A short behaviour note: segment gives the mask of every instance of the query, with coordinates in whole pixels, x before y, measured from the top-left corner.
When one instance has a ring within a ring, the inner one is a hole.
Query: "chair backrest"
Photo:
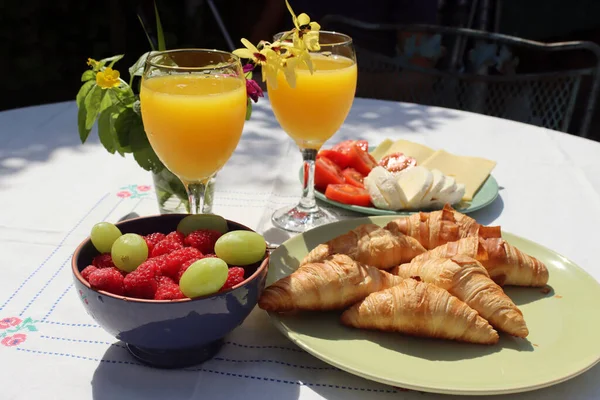
[[[511,36],[469,29],[429,25],[407,25],[366,23],[338,15],[328,15],[321,22],[322,30],[337,30],[348,34],[354,38],[359,73],[357,96],[402,101],[470,111],[518,121],[548,128],[587,136],[599,89],[600,65],[600,46],[586,41],[547,43],[536,42]],[[569,55],[579,57],[584,65],[575,68],[563,65]],[[394,43],[395,47],[382,51],[379,44],[377,52],[370,50],[374,43]]]

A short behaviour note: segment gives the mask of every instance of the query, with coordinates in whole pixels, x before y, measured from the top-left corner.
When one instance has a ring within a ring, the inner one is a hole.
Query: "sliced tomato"
[[[346,168],[350,162],[350,158],[348,154],[343,152],[331,149],[326,149],[318,151],[317,158],[326,157],[332,161],[336,164],[342,169]]]
[[[350,147],[349,153],[350,159],[349,167],[353,168],[364,176],[367,176],[372,169],[377,165],[377,161],[366,151],[356,144],[355,144]]]
[[[365,140],[347,140],[342,142],[341,142],[332,147],[332,150],[341,151],[339,152],[347,153],[349,152],[351,147],[355,144],[356,144],[363,150],[368,152],[368,142]]]
[[[345,179],[340,168],[332,161],[326,157],[321,157],[316,160],[315,165],[315,186],[318,190],[323,191],[331,184],[341,184],[345,183]]]
[[[342,172],[345,179],[345,182],[349,184],[360,188],[364,188],[364,176],[354,169],[352,168],[347,168],[342,171]]]
[[[366,189],[357,187],[349,184],[331,184],[327,186],[325,195],[328,199],[345,204],[367,207],[371,205],[371,197]]]
[[[382,166],[391,172],[398,172],[410,167],[418,165],[416,159],[398,152],[390,154],[384,157],[380,160],[379,165]]]

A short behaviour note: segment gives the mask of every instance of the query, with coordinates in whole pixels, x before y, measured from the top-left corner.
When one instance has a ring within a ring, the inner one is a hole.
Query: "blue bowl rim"
[[[226,291],[214,293],[210,295],[192,298],[188,298],[171,300],[163,300],[143,299],[125,296],[120,296],[106,291],[94,289],[81,275],[76,261],[83,247],[91,241],[89,236],[78,245],[71,258],[72,272],[78,281],[89,289],[97,293],[119,300],[123,300],[129,302],[156,304],[173,304],[184,303],[203,300],[220,295],[226,294],[237,289],[254,280],[268,267],[270,254],[268,250],[265,253],[265,255],[260,265],[252,275],[240,283],[234,286]],[[153,218],[160,218],[163,214],[155,214],[125,220],[114,224],[118,227],[123,224],[132,221]],[[240,223],[226,219],[227,222],[235,223],[241,227],[254,232],[254,230]],[[180,216],[184,217],[191,214],[167,214],[170,216]]]

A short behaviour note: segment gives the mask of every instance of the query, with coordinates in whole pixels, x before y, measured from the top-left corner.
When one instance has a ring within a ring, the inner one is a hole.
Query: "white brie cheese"
[[[403,170],[400,174],[397,175],[397,181],[407,200],[407,206],[410,208],[417,208],[420,206],[425,195],[430,189],[433,182],[433,174],[425,167],[417,166]]]

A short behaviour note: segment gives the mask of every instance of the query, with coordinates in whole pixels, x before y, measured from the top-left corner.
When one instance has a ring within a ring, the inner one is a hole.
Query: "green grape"
[[[211,257],[199,260],[190,265],[183,274],[180,279],[179,285],[181,290],[184,295],[190,298],[198,297],[212,294],[218,292],[227,280],[228,274],[228,266],[226,262],[218,258]]]
[[[227,221],[223,217],[213,214],[198,214],[196,215],[190,215],[183,218],[177,226],[177,230],[185,235],[187,235],[192,232],[201,229],[214,230],[225,234],[228,230]]]
[[[221,236],[215,243],[215,254],[220,258],[229,264],[238,266],[249,265],[260,261],[264,256],[266,249],[266,243],[264,239],[260,234],[250,231],[239,230],[237,231],[231,231]]]
[[[92,243],[97,250],[102,253],[107,253],[111,251],[111,248],[116,239],[123,235],[122,234],[118,227],[111,223],[107,222],[101,222],[94,225],[91,231],[90,235]]]
[[[114,263],[119,269],[128,272],[135,270],[136,268],[148,258],[148,249],[147,244],[143,237],[137,234],[128,233],[119,237],[113,244],[111,251],[111,256]]]

